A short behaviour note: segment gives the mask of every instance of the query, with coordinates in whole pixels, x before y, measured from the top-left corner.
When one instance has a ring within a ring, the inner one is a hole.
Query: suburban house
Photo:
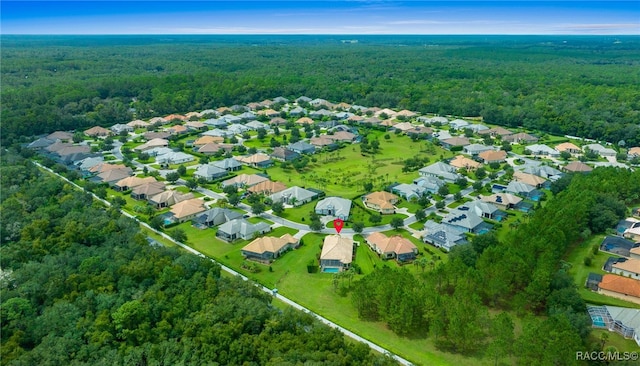
[[[499,137],[505,138],[503,137],[509,136],[513,134],[513,132],[502,127],[496,127],[486,130],[479,131],[477,132],[481,135],[488,135],[494,137],[501,136]]]
[[[255,185],[269,179],[260,175],[254,174],[248,175],[250,174],[240,174],[240,175],[224,181],[221,184],[223,188],[230,185],[233,185],[239,188],[246,188],[251,187]]]
[[[251,193],[258,194],[263,194],[267,196],[284,190],[288,187],[286,185],[280,182],[274,182],[270,180],[267,180],[250,187],[247,191]]]
[[[215,143],[219,144],[224,142],[224,138],[222,137],[216,136],[212,136],[204,135],[195,140],[193,144],[194,147],[200,147],[210,143]]]
[[[102,172],[90,179],[95,182],[108,183],[111,187],[117,182],[134,174],[130,168],[126,167],[126,168],[113,169]]]
[[[313,124],[314,122],[311,118],[307,117],[301,117],[294,122],[297,124],[304,125],[309,124]]]
[[[549,180],[554,181],[562,177],[563,173],[559,170],[547,165],[536,165],[538,166],[530,165],[526,165],[522,170],[522,172],[535,175]]]
[[[327,138],[327,135],[323,135],[319,137],[314,137],[310,139],[310,144],[316,148],[317,149],[321,149],[325,147],[329,147],[329,148],[338,146],[334,140]]]
[[[447,225],[428,220],[425,224],[424,229],[425,233],[423,237],[424,242],[434,245],[436,247],[445,249],[446,251],[450,251],[455,245],[467,244],[466,236],[458,230],[454,229]]]
[[[256,168],[260,169],[268,167],[274,164],[268,155],[263,153],[257,153],[252,155],[246,156],[239,156],[234,158],[244,164]]]
[[[220,129],[221,128],[214,128],[214,129],[206,131],[201,134],[204,136],[210,136],[226,138],[227,137],[232,137],[234,134],[234,132]]]
[[[92,137],[104,137],[112,135],[112,131],[103,127],[97,126],[95,126],[85,131],[84,132],[85,135]]]
[[[240,135],[244,133],[244,132],[248,132],[250,129],[244,125],[238,123],[234,123],[227,126],[227,130],[232,136],[235,135]]]
[[[118,135],[124,132],[129,133],[129,132],[133,132],[134,128],[126,124],[115,124],[110,127],[110,129],[113,133]]]
[[[398,123],[393,126],[394,129],[402,132],[406,132],[406,131],[414,128],[414,125],[409,122],[401,122],[403,123]]]
[[[113,186],[114,190],[119,191],[126,191],[141,185],[156,182],[156,179],[153,177],[145,177],[143,178],[135,176],[129,176],[117,182]]]
[[[565,152],[565,151],[572,154],[578,154],[582,152],[582,151],[579,147],[574,144],[569,142],[565,142],[558,145],[554,148],[559,152]]]
[[[174,121],[182,121],[186,120],[186,117],[184,115],[176,114],[171,114],[162,118],[168,123]]]
[[[640,248],[640,243],[636,243],[627,239],[623,238],[619,236],[606,236],[603,240],[600,245],[600,250],[607,252],[613,253],[622,256],[627,257],[631,257],[631,251],[636,248]]]
[[[143,144],[139,145],[133,149],[138,152],[143,152],[154,148],[161,147],[168,147],[169,143],[166,139],[160,138],[153,138]]]
[[[246,126],[252,130],[255,130],[264,129],[265,131],[269,129],[269,125],[262,122],[256,121],[250,121],[252,122],[248,122],[245,126]]]
[[[560,154],[557,150],[553,149],[546,145],[542,144],[533,144],[535,145],[530,145],[525,147],[525,152],[527,151],[532,155],[558,157]]]
[[[219,151],[230,152],[233,150],[234,146],[233,144],[228,144],[211,142],[203,145],[199,147],[197,147],[197,152],[206,155],[214,155],[218,153]]]
[[[209,128],[208,127],[205,123],[197,121],[188,121],[190,122],[186,122],[185,125],[189,130],[200,131],[206,130]]]
[[[536,137],[526,133],[521,132],[511,135],[505,136],[502,140],[507,142],[523,144],[534,143],[538,142],[539,139]]]
[[[628,339],[633,339],[640,347],[640,310],[638,309],[626,308],[606,305],[600,306],[587,305],[587,309],[592,321],[592,327],[606,329],[617,333]]]
[[[298,117],[306,115],[307,111],[304,108],[300,107],[296,107],[294,108],[288,112],[289,116],[294,117]]]
[[[366,207],[372,209],[381,213],[382,214],[391,214],[395,213],[395,205],[398,201],[399,197],[391,193],[383,191],[379,191],[377,192],[373,192],[367,195],[363,196],[363,202]]]
[[[241,169],[242,168],[242,164],[235,159],[231,158],[227,158],[219,161],[216,161],[210,163],[219,168],[224,169],[228,171],[236,171]]]
[[[470,144],[468,145],[463,147],[463,151],[467,154],[471,155],[472,156],[476,156],[483,152],[496,150],[495,149],[494,147],[481,144]]]
[[[356,136],[355,134],[348,131],[338,131],[333,134],[331,134],[323,135],[324,138],[331,140],[335,142],[352,142],[355,140]]]
[[[172,135],[178,135],[187,133],[189,130],[188,128],[182,125],[174,125],[174,126],[167,128],[166,131],[170,133]]]
[[[149,198],[148,202],[153,205],[158,209],[171,206],[183,201],[191,199],[195,196],[191,193],[184,194],[178,191],[172,190],[168,190],[160,193]]]
[[[352,239],[338,235],[329,235],[324,238],[324,240],[320,257],[320,267],[322,272],[335,273],[349,269],[354,257],[356,248],[355,243]]]
[[[623,237],[636,241],[640,241],[640,222],[636,221],[631,223],[630,227],[627,228],[623,233]],[[632,219],[627,219],[630,220]]]
[[[333,117],[333,112],[330,111],[323,108],[315,111],[310,112],[309,115],[312,119],[321,119],[324,117]]]
[[[277,125],[275,126],[284,125],[288,123],[289,122],[285,119],[280,117],[274,117],[276,118],[272,118],[269,123],[271,125]]]
[[[462,147],[466,146],[470,144],[469,138],[456,136],[447,139],[441,140],[441,144],[443,148],[448,149],[450,149],[456,147]]]
[[[142,128],[145,129],[151,125],[149,122],[147,122],[137,119],[139,120],[134,120],[130,122],[129,121],[126,125],[134,129]]]
[[[506,186],[505,192],[521,196],[528,198],[540,197],[541,193],[540,191],[536,190],[536,187],[525,183],[513,180]]]
[[[173,205],[170,210],[173,219],[178,222],[184,222],[192,219],[198,214],[205,211],[204,201],[195,197],[190,199],[184,200]]]
[[[579,173],[587,173],[592,171],[593,169],[588,165],[579,161],[573,161],[568,164],[563,168],[566,172]]]
[[[459,130],[466,128],[468,125],[469,127],[469,122],[465,121],[461,119],[456,119],[449,122],[449,126],[454,129]]]
[[[54,141],[67,142],[69,142],[73,140],[73,134],[69,132],[65,131],[56,131],[46,136],[46,139]]]
[[[512,194],[506,193],[496,193],[489,196],[482,196],[481,199],[483,202],[490,203],[502,209],[512,209],[516,207],[521,201],[522,203],[522,198],[519,197]]]
[[[629,149],[627,153],[629,157],[640,157],[640,147],[633,147]]]
[[[437,162],[426,167],[424,167],[419,170],[419,174],[424,177],[436,177],[441,179],[449,183],[454,183],[458,179],[462,177],[460,174],[456,173],[456,168],[442,162]]]
[[[611,272],[618,275],[633,279],[640,280],[640,260],[636,259],[629,258],[623,261],[621,260],[612,264]]]
[[[53,144],[54,144],[55,141],[47,139],[48,138],[38,138],[38,139],[32,142],[27,145],[27,148],[38,151],[44,149]]]
[[[607,148],[599,144],[588,144],[583,146],[583,148],[586,152],[587,149],[595,152],[599,155],[603,157],[612,156],[616,156],[617,152],[613,149],[609,148]]]
[[[425,194],[426,189],[416,184],[409,184],[401,183],[391,187],[391,191],[401,197],[409,201],[417,199]]]
[[[482,167],[482,164],[476,161],[466,157],[462,155],[459,155],[455,157],[449,162],[449,165],[459,169],[463,169],[474,170],[478,168]]]
[[[481,217],[474,212],[475,211],[460,209],[462,208],[457,208],[452,210],[442,219],[441,223],[447,225],[461,233],[478,233],[483,226],[484,222]]]
[[[397,113],[396,117],[400,117],[408,119],[413,118],[417,116],[417,113],[405,109],[398,112]]]
[[[253,239],[255,236],[267,233],[267,232],[271,231],[271,227],[266,223],[261,221],[261,222],[254,224],[249,222],[243,218],[228,221],[220,225],[216,233],[216,237],[217,237],[228,242],[238,239],[249,240]]]
[[[114,170],[119,169],[128,170],[130,176],[133,172],[132,169],[122,164],[112,164],[107,162],[103,162],[95,165],[90,168],[89,167],[89,172],[95,174],[99,174],[110,170]]]
[[[149,198],[159,194],[164,191],[166,187],[164,182],[149,182],[132,188],[131,197],[138,200],[148,200]]]
[[[433,193],[437,193],[440,188],[447,184],[443,180],[437,177],[429,176],[424,177],[419,177],[413,180],[413,184],[418,186],[425,192]]]
[[[468,129],[474,132],[475,133],[479,133],[482,131],[490,130],[488,129],[490,128],[486,126],[481,124],[471,124],[467,126],[466,125],[465,129]]]
[[[192,221],[193,225],[199,228],[204,229],[204,228],[217,226],[229,221],[241,218],[243,216],[240,212],[222,208],[216,207],[207,210],[197,215]]]
[[[217,179],[225,176],[228,174],[227,170],[218,167],[210,163],[208,164],[200,164],[193,174],[193,178],[209,181]]]
[[[299,206],[311,201],[317,197],[318,193],[307,190],[298,186],[294,186],[268,196],[273,202],[282,202],[294,206]]]
[[[163,131],[158,132],[152,131],[143,134],[143,138],[148,141],[155,139],[166,139],[170,137],[170,133]]]
[[[399,262],[405,262],[414,260],[418,252],[417,247],[409,240],[399,235],[389,237],[379,232],[374,232],[367,237],[366,241],[370,248],[375,252],[379,254],[382,259],[395,259]]]
[[[520,182],[539,188],[547,181],[543,178],[535,175],[517,171],[513,173],[513,177],[515,181]]]
[[[327,197],[321,200],[316,204],[315,208],[315,212],[320,215],[333,216],[339,218],[343,220],[348,220],[351,207],[353,201],[340,197],[334,197]]]
[[[604,274],[602,280],[598,286],[598,293],[638,304],[640,304],[640,281],[634,279],[628,278],[613,274]]]
[[[161,164],[181,164],[193,161],[195,160],[194,156],[180,151],[174,152],[176,151],[161,155],[156,157],[156,163]]]
[[[293,249],[297,248],[299,244],[299,240],[287,233],[279,237],[270,237],[266,236],[254,239],[254,240],[242,248],[241,252],[244,257],[248,259],[252,259],[268,263],[277,258],[287,251]]]
[[[499,211],[497,207],[490,203],[479,200],[475,200],[470,202],[464,203],[464,205],[457,208],[462,211],[467,209],[475,214],[480,217],[490,219],[495,219],[496,213]]]
[[[497,163],[501,163],[505,161],[507,156],[507,152],[502,150],[488,150],[490,151],[485,151],[478,154],[478,158],[485,164]]]
[[[429,128],[430,127],[418,126],[414,126],[414,127],[405,131],[405,134],[410,137],[421,136],[428,137],[433,134],[433,129]]]
[[[300,154],[291,150],[287,149],[283,147],[275,147],[272,152],[270,156],[274,159],[280,161],[291,161],[296,159],[300,157]]]
[[[315,153],[316,149],[315,146],[312,145],[308,143],[301,141],[299,141],[288,145],[287,148],[288,149],[295,152],[299,154],[311,154]]]

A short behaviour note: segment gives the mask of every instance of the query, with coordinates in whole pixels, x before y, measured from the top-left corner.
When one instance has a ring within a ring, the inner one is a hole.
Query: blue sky
[[[186,1],[9,1],[1,0],[0,5],[0,33],[5,34],[619,34],[640,35],[640,1],[394,1],[372,0],[330,1]]]

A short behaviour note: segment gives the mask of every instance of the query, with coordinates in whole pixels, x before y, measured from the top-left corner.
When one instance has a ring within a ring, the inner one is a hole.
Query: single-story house
[[[592,171],[593,169],[588,165],[579,161],[573,161],[566,165],[563,169],[568,172],[577,173],[587,173]]]
[[[247,112],[242,113],[236,117],[238,117],[244,121],[252,121],[257,119],[257,115],[250,111],[245,111]],[[251,126],[246,126],[249,127]]]
[[[97,126],[95,126],[85,131],[84,132],[85,135],[92,137],[101,137],[108,136],[112,135],[112,131],[103,127]]]
[[[192,221],[193,225],[199,228],[204,228],[217,226],[225,223],[226,222],[241,218],[242,214],[239,212],[228,209],[216,207],[207,210],[197,215]]]
[[[449,122],[449,126],[457,130],[460,130],[467,127],[469,124],[470,123],[461,119],[456,119]]]
[[[617,236],[606,236],[600,245],[600,249],[604,251],[616,254],[622,256],[626,257],[630,257],[630,252],[634,249],[640,247],[640,243],[635,243],[627,239]]]
[[[197,152],[206,155],[214,155],[218,153],[219,151],[230,152],[233,150],[234,146],[233,144],[216,143],[212,142],[213,143],[208,143],[197,148]]]
[[[327,138],[327,135],[322,135],[319,137],[314,137],[310,139],[310,144],[314,146],[317,149],[321,149],[325,147],[329,147],[329,148],[338,146],[336,142],[334,140]]]
[[[495,149],[494,147],[481,144],[470,144],[468,145],[463,147],[463,151],[467,154],[471,155],[472,156],[476,156],[483,152],[496,150]]]
[[[418,199],[419,197],[423,196],[426,191],[426,189],[416,184],[409,184],[401,183],[391,187],[391,191],[401,197],[409,201],[414,199]]]
[[[254,240],[242,248],[241,252],[244,257],[248,259],[253,259],[266,262],[269,262],[276,259],[288,250],[297,248],[299,244],[299,240],[287,233],[279,237],[270,237],[266,236],[254,239]]]
[[[231,158],[228,158],[210,163],[217,167],[224,169],[228,171],[236,171],[241,169],[242,168],[242,164],[235,159]]]
[[[546,181],[547,180],[543,178],[536,175],[526,173],[518,171],[517,171],[513,173],[513,178],[515,181],[524,183],[535,187],[538,188],[542,187]]]
[[[352,201],[341,197],[327,197],[321,200],[317,203],[315,208],[315,212],[320,215],[333,216],[341,219],[346,221],[349,217]]]
[[[554,181],[562,177],[564,174],[559,170],[547,165],[540,165],[536,166],[532,165],[526,165],[522,170],[522,172],[535,175],[549,180]]]
[[[442,162],[438,162],[422,168],[419,171],[420,176],[427,177],[436,177],[450,183],[454,183],[458,179],[462,177],[460,174],[456,173],[456,168]]]
[[[398,262],[404,262],[414,260],[418,252],[417,247],[409,240],[399,235],[389,237],[379,232],[374,232],[367,237],[366,241],[370,248],[375,252],[379,254],[382,259],[397,259]]]
[[[333,112],[330,111],[325,109],[321,109],[319,110],[313,111],[308,114],[312,119],[321,119],[324,117],[333,117]]]
[[[583,150],[587,150],[587,149],[595,152],[599,155],[603,157],[612,156],[616,156],[617,152],[613,149],[609,148],[607,148],[599,144],[588,144],[583,146]]]
[[[289,122],[285,119],[280,117],[274,117],[276,118],[272,118],[269,123],[271,125],[279,126],[280,125],[284,125],[288,123]]]
[[[257,236],[271,231],[271,227],[266,223],[261,221],[261,222],[254,224],[242,218],[238,218],[224,223],[217,228],[216,237],[229,242],[239,239],[250,240]]]
[[[481,124],[471,124],[467,126],[466,125],[465,129],[468,129],[474,132],[475,133],[480,133],[478,132],[489,130],[489,127],[486,126]]]
[[[501,163],[505,161],[507,156],[507,152],[502,150],[492,150],[488,151],[485,151],[478,154],[478,157],[482,160],[484,164],[497,163]]]
[[[280,182],[274,182],[270,180],[266,180],[251,187],[247,191],[251,193],[258,194],[271,195],[284,190],[288,188],[286,185]]]
[[[442,147],[446,149],[450,149],[454,147],[463,147],[469,145],[470,143],[469,139],[465,137],[463,137],[455,136],[450,138],[442,140],[441,139],[441,143]]]
[[[423,237],[424,242],[434,245],[435,247],[442,248],[449,251],[455,246],[467,243],[466,236],[458,230],[452,228],[452,227],[430,220],[425,223],[424,229],[425,233]]]
[[[532,135],[525,133],[522,132],[511,135],[510,135],[503,137],[503,141],[514,143],[525,144],[530,143],[534,143],[538,142],[538,138]]]
[[[208,181],[214,180],[225,176],[228,174],[227,170],[218,167],[210,163],[208,164],[203,164],[199,165],[193,175],[195,179],[202,179]]]
[[[118,135],[123,132],[133,132],[134,128],[135,127],[130,126],[127,124],[116,124],[112,126],[111,125],[110,129],[113,133]]]
[[[598,286],[599,288],[598,293],[638,304],[640,304],[640,281],[638,280],[612,274],[604,274],[602,280]]]
[[[459,155],[455,157],[449,162],[449,165],[459,169],[463,169],[462,168],[470,170],[474,170],[478,168],[482,167],[482,164],[472,159],[466,157],[462,155]]]
[[[413,184],[418,186],[425,191],[431,193],[437,193],[439,188],[447,184],[443,180],[437,177],[431,176],[423,176],[425,177],[420,177],[413,180]]]
[[[248,122],[245,126],[246,126],[252,130],[255,130],[264,129],[265,131],[269,129],[269,125],[266,124],[262,122],[256,121],[250,121],[252,122]]]
[[[139,120],[134,120],[130,122],[129,121],[126,125],[134,129],[141,128],[146,128],[151,125],[150,123],[142,120],[137,119]]]
[[[271,195],[268,197],[274,202],[281,202],[295,206],[299,206],[308,202],[310,202],[318,196],[318,193],[296,186],[291,187]]]
[[[348,131],[337,131],[333,134],[331,134],[323,135],[324,138],[331,140],[335,142],[353,142],[357,136],[353,133]]]
[[[127,167],[126,168],[114,169],[108,170],[100,173],[91,179],[96,182],[106,183],[112,186],[117,182],[132,175],[133,171]]]
[[[55,141],[51,140],[48,139],[43,137],[36,140],[27,145],[28,148],[37,151],[42,150],[53,144],[54,144]]]
[[[624,232],[623,233],[623,237],[636,241],[640,241],[640,222],[634,222],[629,226],[631,227],[626,228]]]
[[[46,139],[54,141],[67,142],[69,142],[73,140],[73,135],[71,132],[63,131],[56,131],[46,136]]]
[[[275,147],[273,151],[270,156],[274,159],[276,160],[283,161],[291,161],[296,159],[300,157],[300,154],[296,152],[289,149],[287,149],[283,147]]]
[[[629,157],[640,157],[640,147],[633,147],[629,149],[627,153]]]
[[[251,187],[255,185],[269,179],[260,175],[254,174],[248,175],[250,174],[240,174],[240,175],[224,181],[221,184],[223,188],[230,185],[233,185],[239,188],[246,188]]]
[[[166,187],[164,182],[150,182],[145,184],[140,185],[133,188],[131,193],[131,197],[138,200],[148,200],[149,198],[159,194],[164,191],[165,191]]]
[[[546,145],[542,144],[533,144],[535,145],[530,145],[525,147],[525,152],[527,151],[532,155],[533,155],[557,157],[561,154],[558,151]]]
[[[493,137],[500,136],[503,138],[507,136],[509,136],[513,134],[513,132],[502,127],[496,127],[486,130],[479,131],[477,132],[481,135],[488,135]]]
[[[135,151],[142,152],[155,148],[160,147],[168,147],[169,143],[166,139],[160,138],[154,138],[134,148]]]
[[[300,107],[296,107],[294,108],[288,112],[289,116],[293,117],[297,117],[306,115],[307,111],[304,108]]]
[[[160,131],[158,132],[152,131],[143,134],[143,138],[148,141],[150,141],[154,139],[163,139],[165,140],[171,136],[171,134],[165,131]]]
[[[611,272],[618,275],[633,279],[640,280],[640,260],[636,259],[629,258],[623,261],[618,261],[612,264]]]
[[[113,185],[114,190],[121,191],[126,191],[134,188],[138,186],[158,181],[153,177],[143,177],[145,178],[134,176],[129,176],[117,182]]]
[[[311,118],[307,117],[301,117],[294,122],[297,124],[304,125],[309,124],[313,124],[314,122]]]
[[[322,272],[334,273],[344,271],[349,269],[355,255],[356,246],[354,241],[352,239],[338,235],[329,235],[324,238],[324,240],[320,257],[320,267]]]
[[[394,194],[388,192],[382,191],[374,192],[363,196],[363,202],[366,207],[372,209],[381,213],[382,214],[391,214],[395,213],[395,205],[398,201],[399,197]]]
[[[250,129],[244,125],[236,123],[234,123],[227,126],[227,131],[233,135],[240,135],[244,133],[244,132],[248,132]]]
[[[189,130],[188,128],[182,125],[174,125],[174,126],[167,128],[167,130],[166,131],[173,135],[178,135],[187,133]]]
[[[427,137],[432,135],[433,131],[431,128],[422,126],[414,126],[414,127],[405,131],[405,134],[410,137],[419,136],[423,136]]]
[[[193,144],[194,147],[200,147],[210,143],[217,143],[219,144],[224,142],[224,138],[219,136],[210,136],[204,135],[195,140]]]
[[[464,205],[457,208],[462,211],[468,210],[472,212],[481,218],[494,219],[497,212],[498,212],[498,208],[492,204],[481,200],[475,200],[470,202],[464,203]]]
[[[201,131],[206,130],[208,129],[208,125],[202,122],[196,121],[188,121],[190,122],[186,122],[185,125],[189,130]]]
[[[244,164],[255,168],[262,169],[273,165],[273,161],[270,159],[269,155],[262,153],[256,153],[256,154],[245,156],[238,156],[234,158]]]
[[[192,219],[198,214],[205,211],[204,201],[200,199],[196,198],[192,198],[179,202],[175,204],[171,207],[170,211],[174,219],[178,222],[184,222]]]
[[[193,193],[188,193],[184,194],[178,191],[174,190],[167,190],[169,191],[164,191],[148,198],[148,202],[158,208],[170,207],[180,202],[194,198]]]
[[[169,153],[156,157],[156,162],[159,164],[181,164],[195,160],[194,156],[180,151],[176,151],[178,152],[173,152]]]
[[[522,198],[519,197],[512,194],[506,193],[495,193],[489,196],[482,196],[481,199],[483,202],[490,203],[500,208],[505,209],[512,209],[516,207],[521,201],[522,203]]]
[[[112,164],[107,162],[103,162],[95,165],[90,168],[89,167],[89,172],[93,174],[99,174],[110,170],[123,169],[128,169],[130,175],[134,174],[132,170],[126,166],[122,164]]]
[[[288,145],[287,148],[288,149],[295,152],[299,154],[311,154],[315,153],[316,149],[314,146],[308,143],[301,141],[297,141],[299,142],[293,143]]]
[[[542,193],[536,189],[536,187],[525,183],[512,180],[507,186],[504,192],[522,196],[523,197],[535,200],[538,200]]]
[[[471,233],[477,233],[482,226],[484,222],[480,216],[473,211],[467,209],[467,210],[462,209],[460,208],[453,209],[442,219],[441,223],[447,225],[456,230],[462,233],[470,232]]]
[[[572,143],[568,142],[564,142],[564,143],[559,144],[554,148],[559,152],[567,152],[573,154],[578,154],[582,152],[582,151],[579,147]]]
[[[602,306],[587,305],[587,309],[592,321],[592,326],[596,328],[600,328],[615,332],[621,335],[625,338],[634,340],[639,347],[640,345],[640,309],[635,309],[604,305]]]

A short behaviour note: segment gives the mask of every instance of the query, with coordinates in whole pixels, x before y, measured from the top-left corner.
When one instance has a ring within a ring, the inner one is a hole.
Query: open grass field
[[[316,162],[310,162],[304,171],[284,170],[278,165],[267,169],[268,174],[275,180],[280,181],[290,186],[296,185],[307,188],[315,188],[325,191],[328,197],[334,195],[352,199],[365,192],[362,184],[368,182],[373,182],[375,191],[392,182],[401,182],[408,183],[419,176],[417,172],[402,173],[403,161],[408,158],[417,156],[428,157],[432,163],[439,160],[441,156],[451,156],[450,152],[435,146],[435,153],[427,153],[425,141],[414,142],[406,136],[391,134],[389,140],[382,138],[383,132],[376,131],[369,134],[370,138],[378,138],[381,149],[379,154],[362,156],[359,144],[349,144],[342,148],[332,152],[322,152],[314,155]]]

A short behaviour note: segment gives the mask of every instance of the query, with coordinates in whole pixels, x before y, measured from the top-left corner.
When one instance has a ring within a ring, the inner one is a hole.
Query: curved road
[[[257,283],[253,284],[265,292],[273,295],[281,301],[297,309],[305,312],[313,316],[323,323],[338,330],[345,335],[355,340],[366,344],[371,348],[376,351],[389,356],[401,364],[408,366],[413,365],[411,362],[399,356],[393,354],[389,351],[370,341],[350,331],[319,315],[314,313],[305,307],[279,294],[277,294],[271,289]],[[187,245],[175,240],[165,233],[155,230],[146,223],[141,221],[136,217],[122,210],[119,211],[124,215],[134,220],[146,228],[167,239],[189,252],[203,258],[207,258],[213,262],[218,264],[224,271],[235,276],[238,276],[247,282],[249,279],[235,270],[220,263]],[[36,165],[63,180],[78,189],[83,190],[85,189],[37,162],[33,161]],[[91,193],[93,198],[101,202],[110,207],[111,203]]]

